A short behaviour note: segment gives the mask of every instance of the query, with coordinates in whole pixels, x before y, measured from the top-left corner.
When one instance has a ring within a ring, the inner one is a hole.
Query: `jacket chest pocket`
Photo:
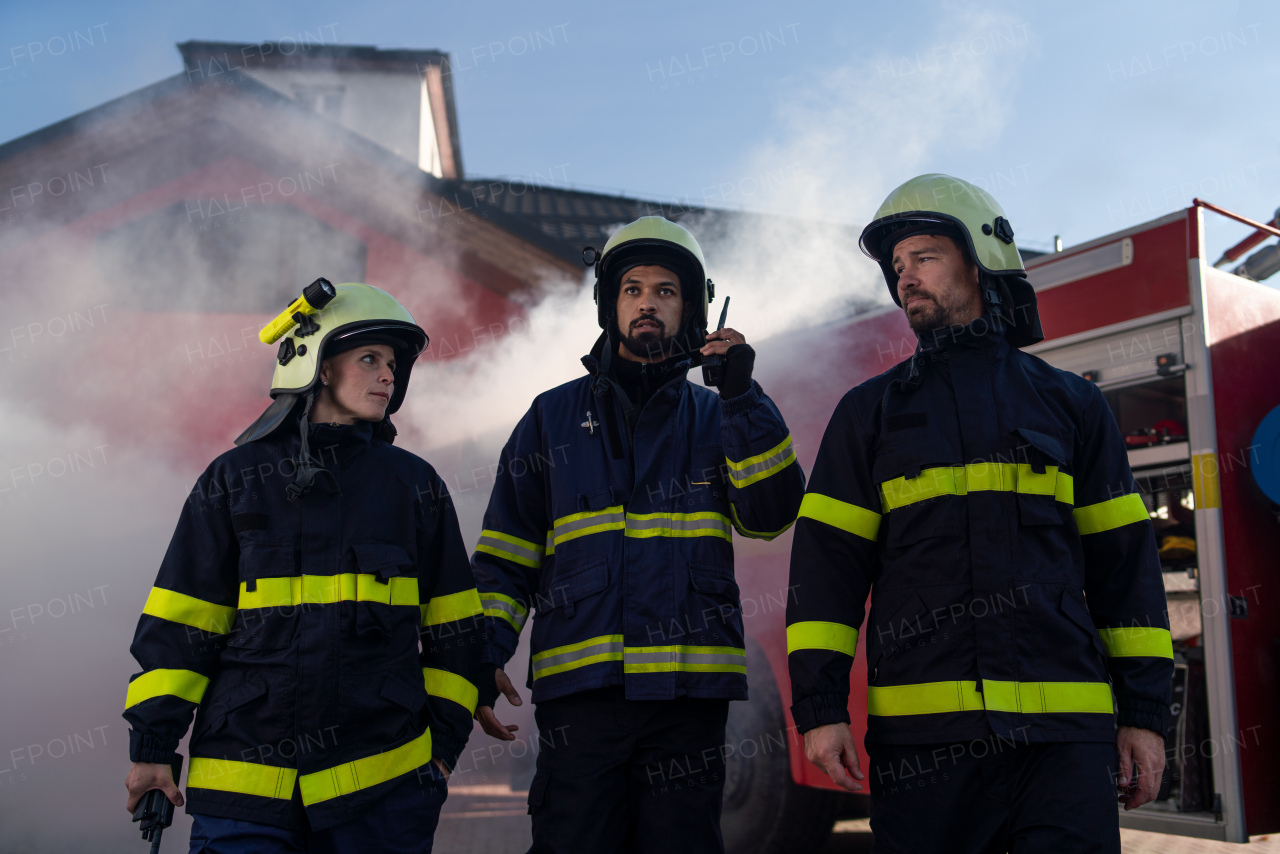
[[[936,415],[919,411],[885,414],[876,443],[872,465],[872,474],[876,483],[880,484],[902,478],[913,479],[928,469],[958,465],[963,455],[958,444],[958,427],[942,425]]]
[[[291,647],[296,629],[295,608],[291,595],[282,595],[282,591],[291,590],[291,579],[298,574],[299,555],[290,544],[250,542],[242,543],[239,565],[239,589],[236,627],[228,641],[228,647],[249,650],[276,650]]]
[[[1054,436],[1028,428],[1016,428],[1013,432],[1013,454],[1018,466],[1017,495],[1018,519],[1020,526],[1035,528],[1064,525],[1068,520],[1074,501],[1074,481],[1071,475],[1071,457],[1067,443]]]
[[[376,635],[391,636],[399,632],[405,636],[401,640],[406,644],[412,643],[410,635],[414,633],[421,618],[419,580],[416,576],[417,568],[405,549],[398,545],[381,543],[353,543],[351,549],[356,564],[355,611],[355,631],[358,636]]]
[[[355,543],[351,546],[360,574],[375,575],[380,583],[388,584],[392,578],[408,578],[416,575],[416,566],[404,548],[398,545],[379,543]]]

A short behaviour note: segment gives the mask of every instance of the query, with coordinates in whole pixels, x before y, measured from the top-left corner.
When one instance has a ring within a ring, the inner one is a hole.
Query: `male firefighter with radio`
[[[332,285],[322,278],[261,335],[270,344],[282,335],[268,409],[200,477],[185,506],[140,619],[131,651],[144,669],[129,684],[125,715],[130,724],[129,810],[151,789],[162,789],[175,805],[183,802],[170,769],[179,741],[195,716],[187,783],[192,852],[429,852],[448,776],[469,735],[475,706],[481,609],[458,524],[443,483],[429,463],[391,444],[396,434],[389,417],[403,401],[414,362],[429,341],[408,311],[386,292],[365,284]]]
[[[874,850],[889,852],[1120,852],[1116,798],[1129,810],[1153,799],[1160,785],[1173,662],[1157,550],[1148,512],[1128,467],[1125,443],[1099,388],[1019,350],[1043,339],[1036,301],[1003,212],[990,195],[969,183],[936,173],[915,178],[892,192],[861,236],[862,249],[880,264],[891,293],[919,338],[913,357],[846,393],[832,416],[818,454],[793,541],[787,631],[794,720],[804,736],[807,757],[847,790],[858,790],[863,779],[848,722],[849,675],[869,591],[872,603],[867,629],[869,769]]]
[[[804,479],[781,414],[751,377],[755,351],[730,327],[705,335],[708,302],[713,296],[700,246],[686,228],[654,215],[623,227],[611,237],[595,261],[598,321],[603,333],[583,362],[589,375],[538,395],[506,445],[473,564],[486,617],[486,659],[493,671],[481,687],[479,719],[490,736],[512,739],[492,709],[500,689],[513,704],[521,701],[502,668],[515,651],[521,629],[534,608],[529,679],[542,741],[529,797],[534,852],[722,852],[719,827],[728,701],[747,698],[745,642],[730,534],[769,539],[791,527],[802,496]],[[723,356],[718,394],[685,380],[691,362]]]

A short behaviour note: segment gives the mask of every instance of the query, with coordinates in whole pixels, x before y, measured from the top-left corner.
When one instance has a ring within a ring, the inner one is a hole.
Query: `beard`
[[[675,349],[677,341],[675,336],[667,337],[665,323],[656,317],[642,318],[657,324],[657,329],[649,328],[636,332],[635,327],[641,318],[632,321],[625,335],[620,335],[620,342],[634,356],[645,359],[666,359]]]
[[[932,333],[955,326],[965,325],[964,318],[967,312],[967,305],[947,304],[942,303],[932,296],[926,296],[923,302],[916,304],[911,311],[905,314],[911,328],[919,336]]]
[[[949,321],[951,313],[930,297],[915,306],[912,310],[907,312],[907,320],[913,331],[918,334],[924,334],[953,325]]]

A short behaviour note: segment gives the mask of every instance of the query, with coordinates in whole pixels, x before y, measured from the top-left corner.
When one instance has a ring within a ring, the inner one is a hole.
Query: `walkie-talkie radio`
[[[724,374],[724,357],[718,354],[703,357],[702,368],[704,385],[718,387],[723,380]],[[726,296],[724,302],[716,331],[722,330],[725,326],[730,297]]]

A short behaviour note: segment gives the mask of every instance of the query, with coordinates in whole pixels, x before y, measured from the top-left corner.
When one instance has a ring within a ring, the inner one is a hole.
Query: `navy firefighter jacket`
[[[733,567],[732,533],[769,540],[791,527],[803,496],[804,480],[782,415],[757,383],[742,395],[726,400],[686,379],[690,360],[677,361],[648,401],[629,417],[616,393],[597,389],[599,347],[582,361],[591,374],[538,395],[505,446],[473,565],[485,614],[487,662],[502,667],[512,655],[530,612],[534,612],[528,685],[535,703],[595,688],[622,684],[628,699],[716,698],[746,699],[746,658],[740,598]]]
[[[866,627],[868,739],[884,743],[944,743],[998,736],[1019,742],[1114,741],[1116,724],[1164,732],[1174,662],[1157,550],[1147,507],[1133,480],[1122,435],[1098,387],[1013,347],[986,316],[969,325],[923,336],[914,358],[849,391],[838,404],[825,433],[792,544],[791,579],[798,595],[788,603],[787,630],[794,719],[800,731],[847,720],[850,671],[869,591],[872,605]]]
[[[428,462],[373,437],[370,422],[348,426],[309,424],[311,455],[325,468],[308,493],[292,503],[285,498],[301,447],[296,424],[220,455],[200,477],[184,507],[138,624],[131,651],[143,669],[130,682],[126,700],[131,761],[168,762],[196,712],[187,782],[187,811],[288,827],[301,827],[303,810],[312,829],[324,829],[352,818],[436,757],[452,768],[470,733],[477,692],[474,682],[482,643],[480,605],[453,507],[438,475]]]

